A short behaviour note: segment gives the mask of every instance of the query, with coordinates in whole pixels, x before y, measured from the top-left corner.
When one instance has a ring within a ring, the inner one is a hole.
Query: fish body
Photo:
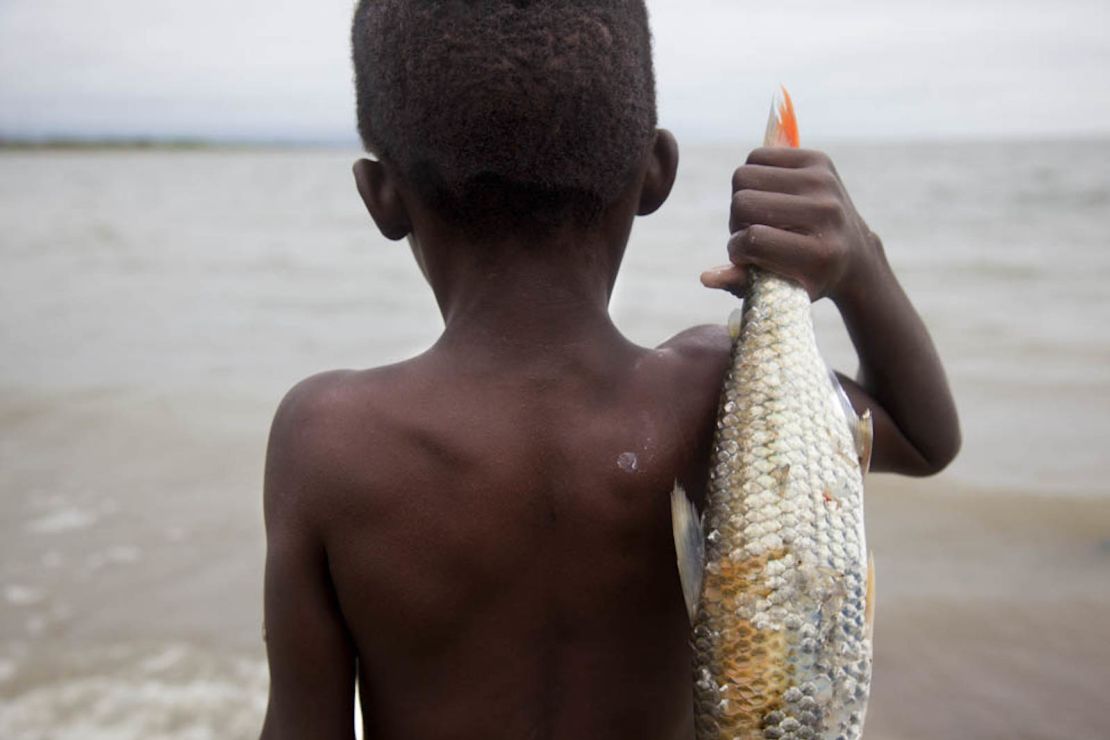
[[[798,283],[754,269],[742,314],[729,322],[734,349],[722,392],[704,515],[700,517],[678,487],[671,501],[679,566],[692,624],[696,740],[767,738],[860,738],[870,688],[872,645],[873,571],[865,543],[862,480],[869,462],[871,431],[869,414],[859,420],[817,351],[808,293]],[[772,114],[766,144],[797,146],[797,130],[789,95]]]

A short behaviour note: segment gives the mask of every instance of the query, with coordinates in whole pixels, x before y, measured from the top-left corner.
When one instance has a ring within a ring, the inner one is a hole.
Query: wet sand
[[[868,492],[869,531],[876,559],[878,598],[874,684],[867,737],[880,739],[973,738],[1096,738],[1110,736],[1110,724],[1103,703],[1110,676],[1110,502],[1102,499],[1066,499],[1022,495],[1013,491],[990,493],[946,489],[944,478],[915,482],[877,476]]]
[[[178,396],[105,391],[75,394],[63,404],[37,405],[33,399],[0,394],[0,419],[5,430],[2,473],[5,605],[0,613],[0,736],[14,738],[253,737],[264,709],[266,677],[259,631],[263,543],[258,495],[268,405],[206,395]],[[875,676],[868,739],[1105,737],[1110,728],[1101,700],[1110,681],[1110,501],[1096,498],[1063,498],[955,489],[945,477],[921,481],[874,476],[868,494],[869,531],[877,562],[878,598]]]

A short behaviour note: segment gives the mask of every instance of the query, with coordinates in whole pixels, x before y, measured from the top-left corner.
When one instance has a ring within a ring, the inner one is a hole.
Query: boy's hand
[[[881,243],[857,213],[830,159],[822,152],[784,148],[757,148],[734,174],[730,220],[729,265],[702,274],[703,284],[742,295],[748,283],[748,268],[755,266],[800,282],[814,301],[827,295],[836,302],[861,363],[856,382],[840,376],[843,385],[858,412],[871,409],[874,421],[874,469],[917,475],[935,474],[953,459],[961,443],[956,411],[943,369],[926,328],[889,267]]]
[[[745,164],[735,171],[732,182],[733,191],[730,218],[729,258],[732,264],[706,271],[701,277],[703,284],[742,295],[746,288],[749,266],[756,266],[797,281],[804,286],[813,300],[827,296],[838,302],[845,297],[849,286],[859,286],[882,260],[880,242],[856,211],[829,157],[820,151],[788,148],[761,148],[753,151]]]

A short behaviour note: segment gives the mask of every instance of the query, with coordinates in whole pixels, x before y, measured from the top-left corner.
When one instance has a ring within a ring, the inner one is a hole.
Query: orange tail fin
[[[797,148],[800,146],[800,141],[797,121],[792,100],[785,87],[781,87],[782,96],[781,101],[777,95],[773,101],[764,142],[764,146],[771,146]]]

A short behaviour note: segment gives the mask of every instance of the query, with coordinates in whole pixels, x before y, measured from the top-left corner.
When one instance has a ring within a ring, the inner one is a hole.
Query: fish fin
[[[869,638],[873,635],[875,611],[875,566],[873,552],[868,552],[868,564],[866,584],[865,619],[866,628],[866,633]]]
[[[687,496],[683,488],[677,482],[671,494],[672,525],[679,573],[688,614],[692,624],[696,615],[704,578],[705,564],[705,545],[703,524],[694,505]]]
[[[779,129],[780,127],[777,108],[778,106],[777,94],[772,97],[771,107],[763,143],[765,147],[776,146],[779,139]]]
[[[798,148],[800,144],[799,130],[793,103],[789,93],[784,86],[780,86],[782,97],[776,94],[772,101],[772,105],[764,140],[764,146]]]
[[[866,476],[870,469],[874,435],[873,430],[873,417],[870,409],[866,409],[862,415],[857,414],[847,394],[834,371],[829,370],[829,376],[838,402],[846,417],[859,462],[862,476]]]
[[[739,309],[734,309],[730,314],[728,321],[728,330],[731,340],[735,343],[740,337],[743,321],[743,312]]]
[[[861,474],[866,476],[870,470],[873,450],[874,432],[873,417],[870,409],[866,409],[863,414],[856,422],[855,437],[860,462]]]
[[[836,403],[842,410],[847,421],[848,428],[856,448],[857,456],[860,452],[859,425],[860,418],[835,371],[829,369],[828,374],[833,390]]]

